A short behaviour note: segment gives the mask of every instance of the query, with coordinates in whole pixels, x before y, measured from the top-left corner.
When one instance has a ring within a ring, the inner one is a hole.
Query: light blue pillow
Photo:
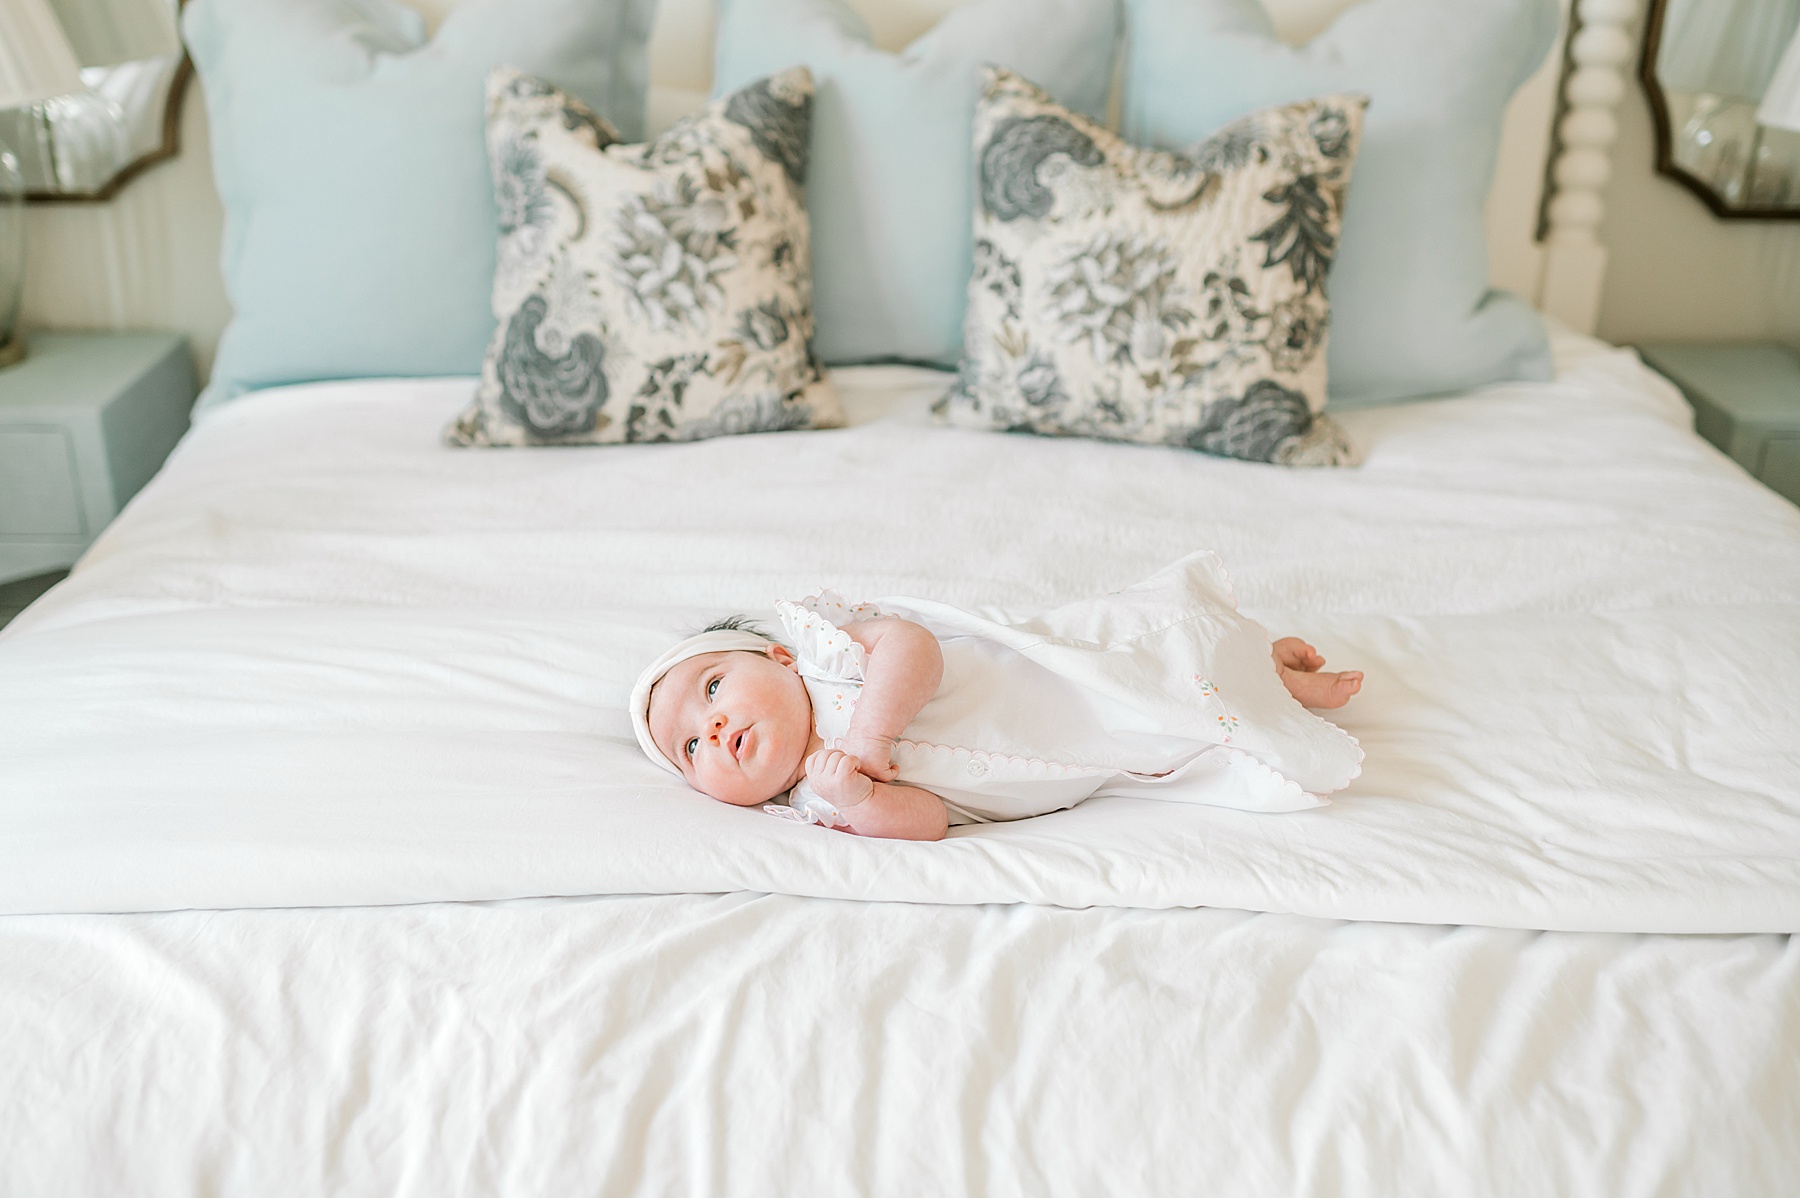
[[[1483,216],[1508,99],[1543,59],[1560,22],[1557,0],[1370,0],[1343,13],[1332,26],[1302,48],[1283,45],[1258,0],[1130,0],[1123,115],[1125,136],[1141,144],[1186,148],[1246,112],[1325,93],[1360,92],[1372,97],[1345,210],[1339,254],[1329,276],[1332,322],[1327,358],[1332,406],[1348,406],[1449,392],[1497,380],[1549,378],[1551,365],[1546,337],[1537,313],[1516,296],[1490,290]]]
[[[186,7],[183,29],[206,93],[215,176],[227,217],[221,264],[235,315],[223,336],[203,407],[260,387],[318,379],[365,376],[478,374],[494,320],[490,307],[498,224],[484,143],[486,75],[496,65],[517,65],[576,94],[633,139],[643,134],[649,32],[655,0],[470,0],[456,8],[429,42],[420,15],[394,0],[195,0]]]
[[[972,126],[985,65],[992,63],[1026,76],[1064,106],[1103,119],[1111,85],[1121,15],[1118,0],[980,0],[947,13],[938,25],[898,55],[874,47],[867,23],[841,0],[719,0],[714,95],[723,95],[794,64],[808,66],[816,84],[807,190],[812,226],[817,353],[829,364],[895,359],[954,366],[959,356],[967,285],[972,270],[973,178]]]

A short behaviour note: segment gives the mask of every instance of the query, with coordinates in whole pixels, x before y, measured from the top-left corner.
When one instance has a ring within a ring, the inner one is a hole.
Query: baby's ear
[[[772,643],[766,651],[773,660],[782,665],[789,668],[795,668],[795,658],[793,653],[784,645],[777,643]]]

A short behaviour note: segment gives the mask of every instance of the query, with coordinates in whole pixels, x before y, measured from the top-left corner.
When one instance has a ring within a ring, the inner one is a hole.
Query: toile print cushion
[[[1176,445],[1228,457],[1293,465],[1337,465],[1352,461],[1350,446],[1323,410],[1326,398],[1327,283],[1366,104],[1360,95],[1326,96],[1249,114],[1183,154],[1137,148],[1055,102],[1023,78],[990,68],[974,131],[977,180],[975,251],[959,379],[936,409],[952,425]]]
[[[692,440],[729,434],[838,426],[842,421],[838,401],[812,353],[811,271],[804,189],[812,83],[804,68],[760,80],[686,118],[646,145],[622,145],[609,125],[577,100],[539,79],[504,67],[489,76],[487,137],[501,227],[492,302],[497,323],[474,402],[445,431],[449,443],[473,447]]]

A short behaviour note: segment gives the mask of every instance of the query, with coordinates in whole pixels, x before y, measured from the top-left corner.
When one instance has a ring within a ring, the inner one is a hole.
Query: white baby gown
[[[1353,737],[1294,701],[1278,678],[1265,630],[1239,613],[1217,556],[1199,552],[1127,590],[1035,614],[964,610],[927,600],[896,598],[853,606],[831,591],[776,607],[813,705],[815,728],[828,747],[845,737],[863,684],[864,651],[841,629],[886,614],[916,621],[938,637],[945,661],[942,684],[893,746],[897,780],[938,794],[949,805],[953,824],[1013,820],[1063,809],[1098,794],[1124,794],[1273,813],[1321,806],[1360,773],[1362,752]],[[833,825],[842,823],[835,809],[803,780],[776,814]]]

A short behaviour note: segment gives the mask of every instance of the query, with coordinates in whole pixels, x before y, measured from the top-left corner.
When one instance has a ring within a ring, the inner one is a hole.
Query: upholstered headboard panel
[[[222,217],[210,175],[203,104],[191,93],[183,113],[181,154],[147,174],[108,204],[55,206],[32,210],[29,229],[33,247],[26,294],[27,319],[42,327],[174,327],[191,335],[204,368],[229,313],[217,267]],[[1518,94],[1510,109],[1486,220],[1494,284],[1519,293],[1575,326],[1592,329],[1605,254],[1592,235],[1598,222],[1597,196],[1563,196],[1545,206],[1544,185],[1552,173],[1578,192],[1596,175],[1603,183],[1611,119],[1604,78],[1581,93],[1592,111],[1576,112],[1576,154],[1565,154],[1556,172],[1548,172],[1566,54],[1561,43]],[[700,102],[711,82],[712,0],[662,0],[652,47],[651,125],[663,125]],[[900,49],[961,0],[853,0],[887,48]],[[1616,51],[1639,0],[1574,0],[1591,27],[1576,40],[1577,61],[1623,64],[1630,50]],[[1356,0],[1265,0],[1285,37],[1303,41]],[[440,17],[456,0],[414,0],[429,16]],[[1549,239],[1539,238],[1546,207],[1552,216]]]

